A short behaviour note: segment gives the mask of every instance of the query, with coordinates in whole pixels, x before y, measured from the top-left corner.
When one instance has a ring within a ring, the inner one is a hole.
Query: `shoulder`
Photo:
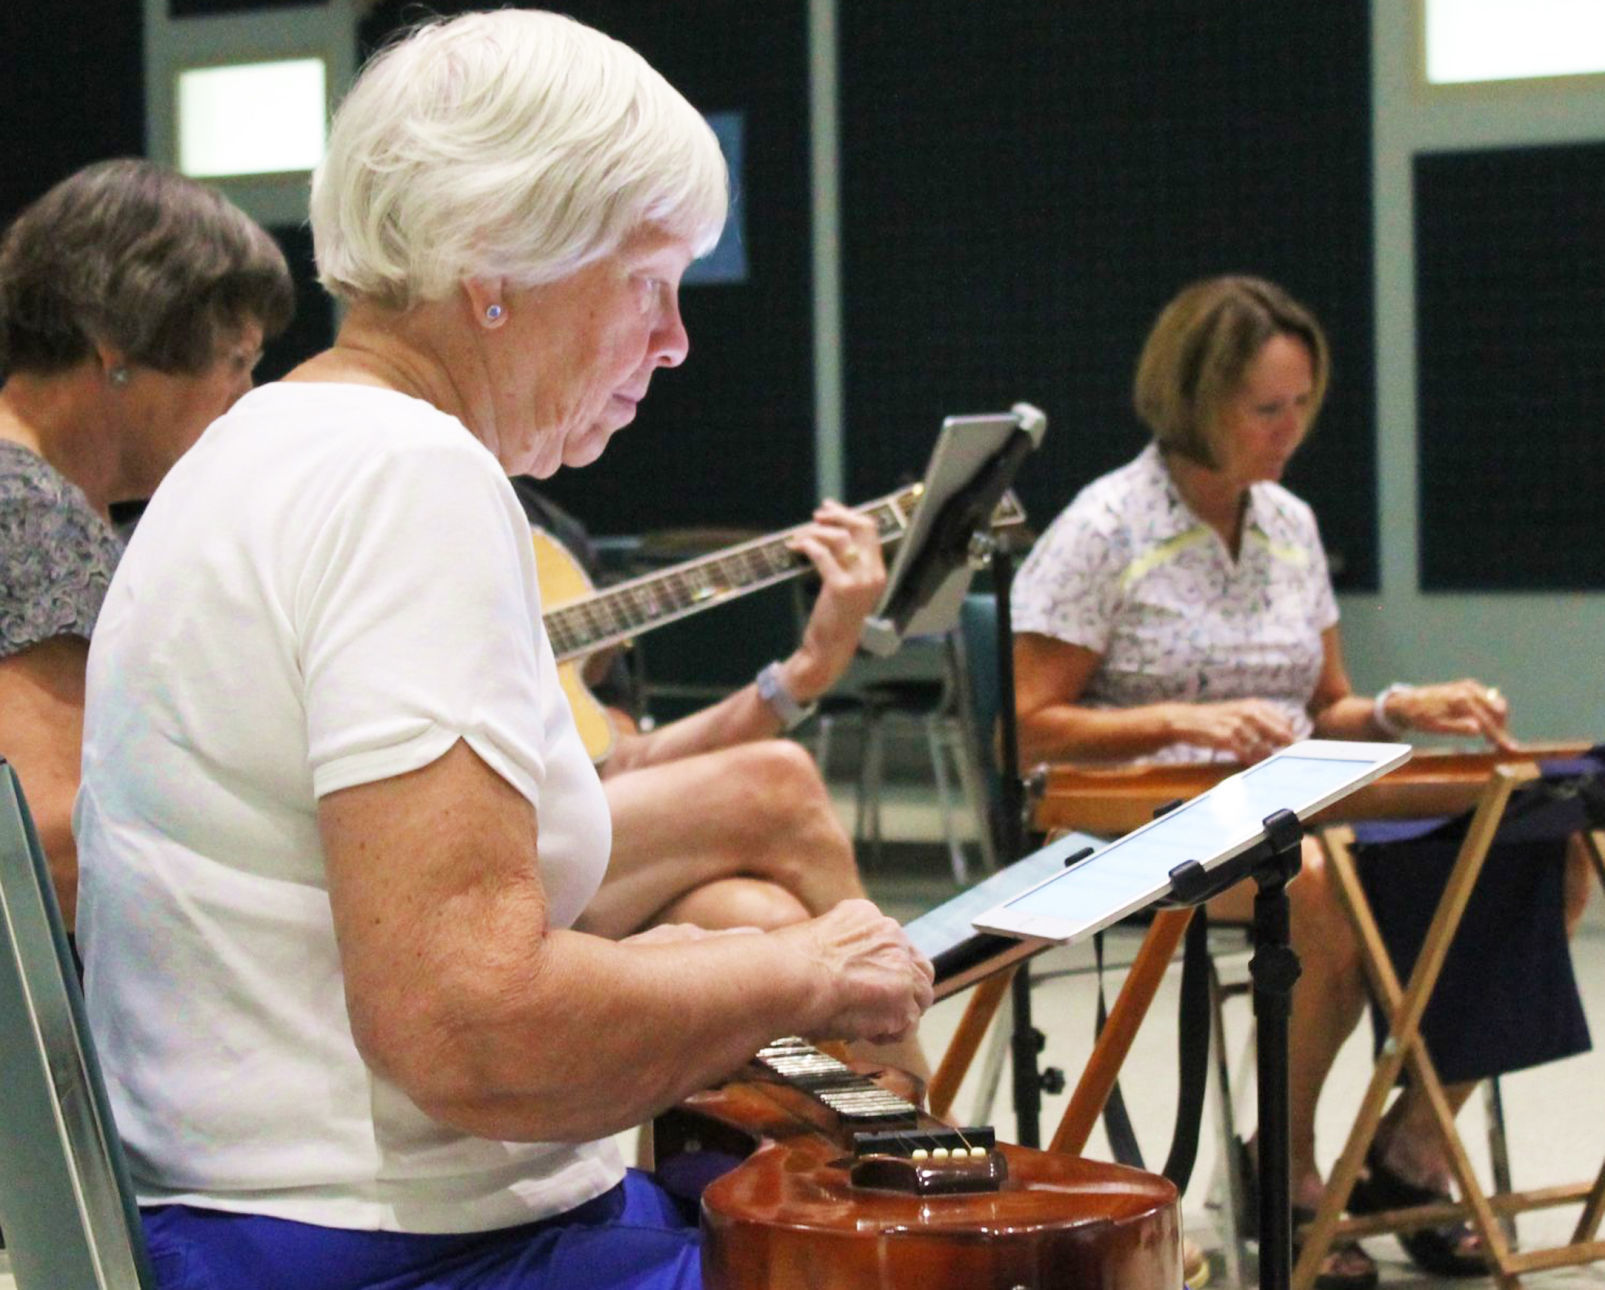
[[[233,473],[259,465],[266,470],[319,479],[317,489],[327,505],[369,504],[388,495],[414,504],[434,496],[444,503],[464,490],[481,495],[492,494],[516,512],[517,502],[496,457],[457,419],[416,398],[385,389],[354,385],[291,382],[261,387],[240,400],[179,465],[202,468],[214,448],[220,464]]]
[[[1155,507],[1156,483],[1153,474],[1154,465],[1144,455],[1095,479],[1080,490],[1044,533],[1040,545],[1050,550],[1081,546],[1090,541],[1111,552],[1131,549],[1146,515]]]
[[[1286,539],[1297,538],[1312,539],[1317,532],[1317,524],[1313,509],[1308,503],[1280,484],[1269,482],[1263,482],[1252,486],[1256,517],[1272,536]]]
[[[121,543],[106,522],[90,507],[81,490],[30,451],[17,445],[0,444],[0,655],[9,655],[57,635],[89,636],[121,551]]]

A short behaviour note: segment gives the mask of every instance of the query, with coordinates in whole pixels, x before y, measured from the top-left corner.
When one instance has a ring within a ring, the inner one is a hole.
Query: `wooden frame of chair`
[[[1513,791],[1539,774],[1535,764],[1495,766],[1488,777],[1407,984],[1401,986],[1349,852],[1353,832],[1338,825],[1316,835],[1338,880],[1341,898],[1359,937],[1363,966],[1389,1020],[1389,1031],[1342,1154],[1329,1177],[1315,1220],[1304,1228],[1302,1252],[1294,1270],[1293,1290],[1311,1290],[1328,1247],[1335,1238],[1414,1229],[1469,1217],[1490,1255],[1490,1273],[1500,1287],[1518,1287],[1520,1273],[1605,1259],[1605,1242],[1596,1238],[1605,1209],[1605,1163],[1594,1181],[1521,1192],[1484,1193],[1458,1133],[1453,1112],[1418,1028],[1452,940]],[[1352,1219],[1340,1218],[1377,1130],[1389,1095],[1405,1064],[1425,1094],[1463,1200],[1408,1208]],[[1514,1251],[1496,1216],[1580,1201],[1585,1207],[1569,1243],[1528,1253]],[[1596,836],[1583,834],[1596,872],[1605,886],[1605,865]]]

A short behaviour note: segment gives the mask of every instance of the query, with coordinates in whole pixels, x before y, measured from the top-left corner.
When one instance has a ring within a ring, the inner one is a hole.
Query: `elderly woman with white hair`
[[[907,1033],[931,998],[930,968],[893,923],[861,899],[781,931],[708,934],[671,926],[616,943],[570,929],[600,883],[610,850],[607,806],[561,695],[541,619],[527,527],[505,475],[589,463],[633,416],[654,372],[687,355],[676,287],[690,259],[713,244],[726,212],[725,172],[713,136],[691,107],[630,49],[552,14],[504,10],[423,27],[372,62],[337,114],[312,197],[313,232],[322,279],[349,307],[334,345],[215,422],[156,494],[109,591],[91,652],[79,827],[88,1008],[163,1287],[695,1286],[697,1233],[647,1176],[625,1171],[608,1138],[732,1071],[777,1034],[890,1041]]]

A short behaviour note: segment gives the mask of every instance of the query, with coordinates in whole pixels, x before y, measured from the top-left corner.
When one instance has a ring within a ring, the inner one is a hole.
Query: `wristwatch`
[[[758,695],[780,720],[784,731],[790,732],[814,714],[817,708],[817,702],[801,705],[786,687],[781,676],[779,661],[772,661],[759,671],[755,679]]]

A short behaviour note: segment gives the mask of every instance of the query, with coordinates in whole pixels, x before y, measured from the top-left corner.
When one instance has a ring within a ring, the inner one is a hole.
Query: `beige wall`
[[[1415,152],[1605,140],[1605,77],[1426,90],[1419,72],[1418,0],[1372,0],[1376,318],[1381,594],[1342,597],[1345,646],[1356,687],[1369,692],[1394,679],[1418,680],[1475,674],[1500,684],[1512,698],[1514,731],[1527,739],[1573,736],[1605,739],[1605,594],[1423,595],[1417,590],[1415,320],[1411,160]]]

